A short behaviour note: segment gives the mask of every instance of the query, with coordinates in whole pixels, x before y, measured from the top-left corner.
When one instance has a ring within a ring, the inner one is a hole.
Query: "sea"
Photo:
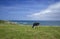
[[[47,21],[35,20],[10,20],[8,21],[15,22],[20,24],[29,25],[33,25],[33,23],[37,22],[41,24],[39,25],[46,26],[60,26],[60,21]]]

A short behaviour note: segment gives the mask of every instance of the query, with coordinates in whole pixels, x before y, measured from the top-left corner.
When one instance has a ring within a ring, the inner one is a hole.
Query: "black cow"
[[[38,23],[33,23],[32,29],[33,28],[35,27],[33,26],[38,26],[40,24]]]

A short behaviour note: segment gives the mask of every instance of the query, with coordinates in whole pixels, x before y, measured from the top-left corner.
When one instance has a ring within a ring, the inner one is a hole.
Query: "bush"
[[[0,19],[0,23],[5,23],[7,21],[1,20]]]

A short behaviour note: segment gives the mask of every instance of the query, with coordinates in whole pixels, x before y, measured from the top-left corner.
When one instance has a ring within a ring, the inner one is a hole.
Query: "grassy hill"
[[[0,39],[60,39],[60,27],[55,27],[45,26],[47,27],[43,26],[44,27],[40,26],[36,27],[37,28],[32,28],[31,25],[24,25],[12,24],[0,24]]]

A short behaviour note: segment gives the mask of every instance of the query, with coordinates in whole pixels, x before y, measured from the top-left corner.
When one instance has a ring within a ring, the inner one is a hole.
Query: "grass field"
[[[32,28],[31,25],[18,25],[6,24],[0,24],[0,39],[60,39],[60,27],[58,27],[54,26],[56,27],[52,26],[54,27],[50,26],[45,26],[41,27],[43,26],[37,26],[39,27]]]

